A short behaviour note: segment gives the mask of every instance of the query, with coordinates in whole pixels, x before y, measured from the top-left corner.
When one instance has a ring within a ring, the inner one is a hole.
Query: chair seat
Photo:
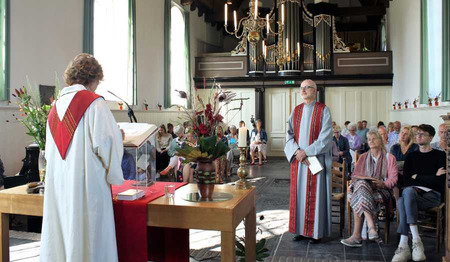
[[[344,198],[344,193],[332,193],[332,200],[340,200]]]
[[[426,210],[429,211],[434,212],[436,213],[440,211],[440,209],[442,209],[444,207],[445,203],[441,203],[438,207],[436,207]]]

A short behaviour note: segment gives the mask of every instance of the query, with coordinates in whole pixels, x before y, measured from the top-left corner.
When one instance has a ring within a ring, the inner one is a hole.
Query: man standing
[[[436,142],[432,143],[431,144],[431,148],[439,150],[444,151],[447,149],[446,132],[446,127],[445,123],[441,123],[443,124],[439,125],[438,134],[440,138],[440,140]]]
[[[405,187],[398,201],[399,221],[398,232],[401,236],[399,245],[392,260],[394,262],[406,262],[412,257],[413,261],[425,261],[425,257],[423,244],[420,237],[417,225],[418,213],[419,210],[426,210],[438,206],[445,201],[446,169],[446,153],[432,148],[430,144],[435,134],[435,130],[431,125],[421,124],[416,134],[416,140],[419,145],[419,150],[410,153],[405,160],[404,169],[404,179]],[[412,237],[412,256],[408,243],[408,236],[410,230]]]
[[[318,243],[322,238],[330,235],[331,231],[331,159],[332,125],[330,109],[323,104],[316,102],[317,90],[316,84],[311,80],[304,80],[301,84],[300,90],[304,103],[297,105],[289,118],[285,149],[284,150],[287,158],[291,165],[290,210],[289,227],[289,231],[297,235],[293,241],[298,241],[306,238],[310,239],[310,243]],[[323,170],[316,174],[312,174],[308,167],[309,165],[308,157],[316,156],[323,168]]]

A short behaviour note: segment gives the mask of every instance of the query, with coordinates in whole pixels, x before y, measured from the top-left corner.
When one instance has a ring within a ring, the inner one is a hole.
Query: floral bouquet
[[[192,96],[189,100],[191,103],[191,109],[178,105],[183,111],[185,113],[178,119],[188,123],[199,138],[199,147],[193,147],[190,145],[186,145],[182,148],[177,150],[179,156],[186,158],[185,162],[211,161],[226,154],[230,150],[229,147],[219,140],[215,134],[216,127],[223,123],[224,116],[221,113],[222,109],[232,101],[234,101],[235,93],[221,89],[220,85],[214,83],[207,101],[204,101],[198,94],[196,97]],[[182,99],[188,99],[188,95],[183,91],[177,91]],[[241,110],[242,102],[240,107],[231,109],[226,112],[225,115],[234,110]]]
[[[21,113],[19,117],[14,115],[12,116],[16,117],[16,120],[24,124],[27,129],[27,135],[32,136],[38,145],[41,151],[45,149],[46,131],[46,125],[49,112],[51,108],[51,105],[42,104],[40,98],[38,87],[31,85],[27,78],[27,87],[23,87],[19,89],[15,89],[15,93],[12,94],[12,96],[17,98],[17,104]],[[60,90],[58,81],[56,81],[55,95],[58,96]],[[53,97],[50,99],[53,104],[54,99]]]

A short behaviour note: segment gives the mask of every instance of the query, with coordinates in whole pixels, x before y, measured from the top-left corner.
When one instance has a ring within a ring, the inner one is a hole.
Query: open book
[[[123,129],[125,134],[125,138],[123,142],[124,146],[138,147],[142,145],[153,133],[157,131],[158,128],[155,125],[146,123],[132,123],[120,122],[122,123],[118,123],[120,129]]]

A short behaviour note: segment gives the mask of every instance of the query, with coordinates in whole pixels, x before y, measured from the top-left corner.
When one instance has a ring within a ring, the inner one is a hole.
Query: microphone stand
[[[128,116],[130,119],[130,123],[133,123],[133,119],[135,123],[137,123],[137,119],[136,118],[133,110],[126,101],[125,101],[121,98],[116,95],[112,92],[108,90],[108,92],[120,100],[125,103],[128,109]]]

